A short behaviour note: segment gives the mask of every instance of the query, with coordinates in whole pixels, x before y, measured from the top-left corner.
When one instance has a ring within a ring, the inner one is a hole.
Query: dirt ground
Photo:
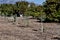
[[[4,19],[4,17],[0,17],[0,40],[60,40],[60,24],[58,23],[43,23],[44,28],[44,32],[42,34],[41,29],[41,23],[37,22],[39,20],[33,19],[28,19],[27,21],[23,18],[19,18],[21,17],[17,18],[17,20],[14,24],[13,22],[8,22],[8,19]],[[27,23],[26,22],[28,21],[28,26],[26,26]]]

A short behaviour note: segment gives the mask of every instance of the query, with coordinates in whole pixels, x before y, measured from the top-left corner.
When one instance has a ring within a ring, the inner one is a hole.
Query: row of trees
[[[0,15],[10,16],[14,14],[12,13],[21,13],[25,15],[26,16],[33,16],[33,18],[36,18],[40,20],[41,19],[44,21],[54,21],[59,22],[60,20],[60,0],[47,0],[42,4],[44,5],[36,5],[35,3],[31,3],[24,1],[17,2],[14,4],[0,4]]]

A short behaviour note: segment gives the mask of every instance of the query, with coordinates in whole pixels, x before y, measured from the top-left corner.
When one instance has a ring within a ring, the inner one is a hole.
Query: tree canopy
[[[42,17],[45,21],[51,21],[60,22],[60,0],[47,0],[42,4],[44,5],[36,5],[36,4],[32,2],[30,3],[26,1],[21,1],[17,2],[14,4],[0,4],[0,15],[4,15],[3,14],[7,16],[10,16],[14,13],[21,13],[25,15],[26,16],[33,16],[31,17],[36,18],[40,20],[41,20],[41,15]]]

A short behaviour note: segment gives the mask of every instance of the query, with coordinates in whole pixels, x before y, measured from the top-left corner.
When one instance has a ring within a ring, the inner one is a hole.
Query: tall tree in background
[[[28,4],[30,3],[23,1],[19,2],[16,2],[17,10],[19,10],[19,12],[24,14],[24,13],[28,7]]]
[[[60,4],[59,6],[60,2],[59,4],[60,0],[46,0],[44,7],[45,7],[44,11],[45,11],[47,18],[47,20],[54,21],[59,21],[58,17],[59,19],[60,17],[57,15],[60,15],[60,13],[57,12],[58,9],[59,11],[60,6],[59,8]]]

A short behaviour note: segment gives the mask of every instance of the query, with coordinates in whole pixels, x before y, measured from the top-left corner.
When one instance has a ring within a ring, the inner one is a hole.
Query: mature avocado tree
[[[16,2],[17,10],[18,11],[20,11],[18,12],[24,14],[28,7],[28,4],[30,3],[23,1],[19,2]]]
[[[27,11],[30,13],[28,14],[34,18],[38,18],[39,15],[41,11],[42,7],[42,6],[34,4],[35,3],[30,3],[30,6]]]
[[[58,11],[60,7],[59,8],[60,4],[59,6],[60,2],[59,4],[60,0],[46,0],[45,4],[43,5],[45,9],[44,10],[45,14],[46,12],[46,20],[53,21],[57,21],[58,23],[59,19],[57,18],[60,18],[58,15],[60,15],[60,13]],[[56,15],[57,15],[57,16],[56,17]]]
[[[6,16],[13,14],[12,13],[12,4],[1,4],[1,13],[5,15]]]

